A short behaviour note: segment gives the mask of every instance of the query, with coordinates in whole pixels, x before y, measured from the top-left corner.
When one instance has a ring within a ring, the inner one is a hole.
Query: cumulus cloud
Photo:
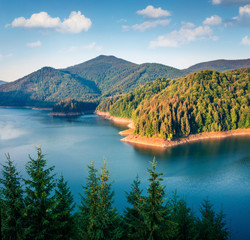
[[[245,4],[250,3],[250,0],[212,0],[212,4],[215,5],[219,5],[221,4],[226,5],[241,4]]]
[[[122,26],[123,31],[127,31],[131,30],[138,31],[142,32],[148,30],[146,29],[155,28],[158,26],[167,26],[170,22],[170,20],[166,19],[164,20],[148,21],[144,22],[140,24],[136,24],[131,26],[127,26],[127,25]]]
[[[250,4],[240,7],[239,8],[239,16],[234,17],[234,18],[229,21],[228,21],[227,25],[232,26],[241,26],[250,27]]]
[[[29,19],[25,19],[24,17],[20,17],[13,20],[11,24],[12,27],[35,28],[51,29],[62,33],[72,33],[74,34],[79,33],[83,31],[88,31],[92,24],[91,20],[83,15],[80,11],[76,12],[77,11],[72,11],[69,17],[70,18],[64,19],[62,22],[59,17],[54,17],[56,18],[51,17],[47,12],[34,13]]]
[[[139,10],[137,12],[138,15],[142,15],[143,17],[150,18],[159,18],[164,17],[171,16],[171,13],[170,12],[159,7],[160,8],[156,8],[151,5],[148,5],[145,9]]]
[[[250,46],[250,38],[247,36],[246,36],[242,38],[241,43],[243,45],[245,45]]]
[[[168,34],[160,36],[155,40],[150,42],[149,48],[164,47],[178,47],[185,44],[199,40],[206,39],[217,40],[217,39],[214,35],[213,37],[213,32],[211,28],[208,25],[195,27],[195,25],[191,23],[183,23],[183,25],[179,31],[174,31]]]
[[[42,46],[42,45],[41,41],[35,41],[37,42],[33,42],[27,43],[27,45],[28,47],[33,48]]]
[[[222,18],[216,15],[214,15],[210,17],[205,19],[203,22],[204,25],[208,25],[213,26],[220,25],[222,22]]]

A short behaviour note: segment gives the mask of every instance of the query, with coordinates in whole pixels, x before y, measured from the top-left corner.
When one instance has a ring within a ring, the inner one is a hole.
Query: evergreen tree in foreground
[[[171,220],[176,223],[177,223],[177,230],[172,238],[174,240],[194,240],[198,239],[198,231],[196,227],[196,219],[192,212],[190,208],[187,207],[187,202],[183,199],[179,199],[176,191],[175,191],[169,205],[172,210],[171,213]]]
[[[110,240],[115,239],[119,239],[122,237],[121,222],[120,216],[116,212],[116,210],[113,206],[113,199],[114,193],[111,188],[113,184],[109,182],[110,177],[109,172],[106,168],[106,162],[104,162],[104,166],[101,170],[101,173],[98,177],[98,173],[94,166],[94,162],[89,167],[89,175],[87,179],[86,185],[84,188],[84,196],[82,196],[81,204],[80,209],[81,211],[80,216],[80,220],[82,220],[82,227],[80,230],[81,239],[98,240],[108,239]]]
[[[10,154],[7,154],[6,157],[7,158],[6,165],[3,165],[2,175],[2,179],[0,179],[1,185],[2,183],[1,190],[1,197],[2,195],[1,204],[1,227],[3,235],[3,239],[14,240],[22,239],[23,229],[23,212],[24,208],[23,195],[23,191],[21,187],[21,179],[18,172],[17,172],[16,168],[10,158]]]
[[[126,239],[131,239],[144,240],[145,238],[145,230],[142,224],[140,223],[144,220],[140,214],[139,210],[142,199],[142,191],[140,188],[140,181],[137,174],[136,178],[133,182],[131,187],[131,191],[129,193],[125,193],[127,194],[127,202],[133,207],[127,207],[125,211],[124,218],[125,224],[124,228],[125,228]]]
[[[106,167],[106,161],[104,161],[104,165],[101,169],[101,172],[99,176],[100,182],[100,203],[99,207],[98,212],[100,227],[99,231],[101,239],[111,239],[109,240],[116,239],[120,239],[122,235],[122,231],[120,226],[121,222],[120,216],[118,214],[116,210],[117,209],[113,207],[114,198],[113,200],[114,195],[114,191],[112,189],[112,182],[110,182],[110,176],[109,172]]]
[[[230,233],[226,225],[225,219],[225,215],[222,210],[221,210],[217,215],[213,209],[213,206],[207,198],[202,204],[202,206],[200,210],[201,215],[201,219],[198,222],[199,237],[197,238],[200,240],[225,240],[229,238]]]
[[[146,234],[144,239],[153,240],[163,240],[170,239],[174,236],[176,229],[176,224],[170,221],[170,209],[164,204],[165,200],[165,195],[164,188],[160,183],[163,179],[160,177],[164,174],[156,172],[156,163],[155,158],[152,163],[152,169],[147,169],[150,176],[149,181],[150,185],[147,191],[149,195],[142,199],[143,202],[139,206],[138,210],[143,219],[142,226],[145,230],[145,234]]]
[[[37,157],[38,158],[34,159],[29,155],[30,161],[27,163],[26,168],[27,174],[29,175],[29,179],[25,180],[26,186],[25,193],[26,191],[26,196],[25,201],[26,205],[26,209],[25,213],[27,226],[25,230],[25,239],[42,240],[47,239],[45,240],[55,239],[54,234],[52,230],[54,221],[53,216],[53,209],[55,205],[55,200],[53,196],[51,196],[55,186],[54,175],[52,175],[53,167],[46,168],[47,163],[40,147],[37,147]]]
[[[93,162],[91,162],[91,165],[87,167],[89,168],[89,172],[88,177],[87,177],[85,186],[83,186],[83,189],[84,193],[81,197],[81,204],[79,207],[80,211],[79,215],[78,228],[79,239],[97,239],[96,236],[98,236],[98,208],[100,204],[99,193],[100,186],[100,182],[97,175],[97,168],[96,170]]]
[[[56,236],[55,239],[64,240],[70,240],[72,236],[73,236],[75,231],[74,227],[74,223],[73,219],[72,212],[75,206],[72,194],[69,187],[68,188],[67,183],[64,179],[62,174],[57,183],[57,187],[55,191],[55,202],[56,204],[53,212],[54,216],[54,222],[53,224],[55,227],[54,231]]]

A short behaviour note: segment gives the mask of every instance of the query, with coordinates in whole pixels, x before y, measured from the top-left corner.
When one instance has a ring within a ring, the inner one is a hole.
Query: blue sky
[[[137,63],[156,62],[182,69],[199,62],[220,59],[241,59],[250,57],[250,0],[162,0],[147,1],[141,0],[128,0],[124,1],[110,0],[66,0],[45,0],[41,1],[27,0],[0,0],[0,80],[12,81],[24,76],[44,66],[49,66],[57,68],[62,68],[83,62],[102,54],[107,55],[113,55]]]

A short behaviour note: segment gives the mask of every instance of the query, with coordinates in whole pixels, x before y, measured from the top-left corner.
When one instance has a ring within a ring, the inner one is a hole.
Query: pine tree
[[[98,237],[101,237],[98,239],[109,239],[111,240],[120,239],[122,235],[121,225],[121,221],[120,217],[116,211],[116,208],[113,207],[113,202],[114,192],[112,189],[112,182],[110,182],[110,176],[109,172],[106,167],[106,161],[104,161],[104,165],[101,169],[101,174],[99,175],[100,183],[100,190],[99,194],[100,200],[100,204],[98,207],[99,232]]]
[[[229,239],[229,231],[226,225],[225,219],[225,215],[222,210],[217,215],[213,209],[213,206],[207,198],[202,204],[202,206],[200,210],[201,216],[201,218],[198,223],[199,235],[198,239],[201,240],[224,240]]]
[[[56,234],[56,238],[54,239],[66,240],[70,240],[71,238],[74,234],[74,220],[72,214],[72,212],[75,206],[72,194],[69,187],[68,186],[62,175],[61,176],[57,183],[57,187],[55,191],[55,198],[56,204],[55,208],[53,212],[54,216],[54,222],[55,228],[54,230]]]
[[[97,175],[98,173],[97,169],[95,169],[94,162],[93,163],[92,161],[90,166],[88,166],[89,170],[88,178],[87,178],[85,186],[83,186],[83,189],[84,193],[81,197],[81,205],[79,206],[80,212],[78,217],[79,221],[78,220],[79,231],[78,229],[80,239],[95,239],[95,236],[97,236],[99,226],[98,225],[98,207],[100,204],[99,192],[100,186],[100,182]]]
[[[131,191],[129,193],[125,193],[127,194],[127,202],[133,207],[127,207],[125,211],[124,218],[124,225],[126,237],[126,239],[134,239],[141,240],[145,239],[144,232],[145,234],[144,226],[140,223],[144,220],[140,214],[138,209],[139,209],[142,199],[142,191],[140,188],[140,181],[137,174],[136,178],[133,182],[131,187]]]
[[[104,166],[101,170],[100,176],[95,168],[93,162],[89,168],[89,175],[87,179],[86,185],[84,188],[84,194],[81,199],[80,214],[79,220],[82,224],[80,230],[79,229],[81,239],[96,240],[111,239],[120,239],[122,235],[121,226],[121,221],[120,216],[116,213],[116,209],[113,206],[113,199],[114,193],[111,188],[113,184],[109,182],[110,177],[109,172],[106,168],[106,162],[104,162]]]
[[[21,178],[14,165],[10,158],[10,154],[7,154],[6,157],[7,158],[6,165],[3,165],[2,174],[2,179],[0,179],[1,185],[2,183],[1,190],[1,197],[2,195],[1,204],[1,228],[3,235],[3,239],[14,240],[22,239],[23,235],[23,214],[24,206],[23,195],[23,191],[21,187]]]
[[[51,174],[55,167],[46,168],[47,162],[43,153],[39,146],[37,149],[37,159],[33,159],[30,155],[29,157],[30,159],[26,166],[26,171],[29,176],[29,180],[25,180],[26,186],[26,196],[25,200],[26,206],[26,210],[25,214],[27,222],[27,227],[25,230],[25,239],[41,240],[55,239],[52,231],[53,227],[53,210],[55,203],[54,198],[55,197],[51,196],[55,186],[54,175]]]
[[[152,169],[147,170],[150,176],[149,180],[150,184],[148,191],[148,196],[144,197],[143,202],[139,207],[139,212],[143,219],[142,225],[144,225],[145,233],[145,239],[152,240],[171,239],[175,232],[176,228],[176,224],[170,221],[170,210],[164,202],[166,201],[165,196],[164,188],[160,183],[163,179],[160,177],[164,174],[156,172],[156,163],[155,158],[152,163]]]
[[[176,190],[168,206],[172,209],[171,214],[171,220],[176,223],[177,223],[177,230],[174,237],[171,239],[176,240],[196,240],[198,236],[198,232],[196,228],[196,219],[191,211],[191,209],[187,207],[187,202],[183,199],[179,199]]]

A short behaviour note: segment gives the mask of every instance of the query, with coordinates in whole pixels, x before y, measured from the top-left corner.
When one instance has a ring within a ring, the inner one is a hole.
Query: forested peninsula
[[[216,71],[207,70],[190,74],[185,77],[171,80],[164,78],[156,80],[136,89],[128,94],[108,98],[101,102],[97,109],[102,112],[109,112],[110,116],[132,119],[134,124],[133,134],[129,134],[123,141],[164,147],[171,146],[191,141],[217,137],[224,137],[234,135],[250,134],[250,111],[249,107],[250,97],[249,85],[250,75],[250,67],[221,73]]]

